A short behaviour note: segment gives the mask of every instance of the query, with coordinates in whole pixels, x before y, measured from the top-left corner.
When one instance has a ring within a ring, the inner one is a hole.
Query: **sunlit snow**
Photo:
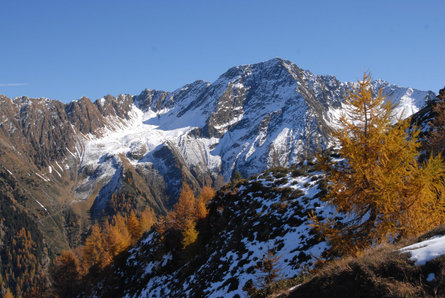
[[[445,236],[437,236],[432,238],[409,246],[405,247],[400,250],[402,252],[407,252],[411,254],[411,260],[415,261],[417,265],[425,265],[429,261],[435,258],[440,256],[445,255]]]

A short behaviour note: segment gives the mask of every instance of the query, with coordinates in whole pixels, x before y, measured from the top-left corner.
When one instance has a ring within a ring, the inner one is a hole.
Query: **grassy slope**
[[[438,257],[422,266],[415,265],[408,253],[401,254],[398,249],[409,244],[419,242],[437,235],[445,235],[445,226],[441,226],[418,238],[402,241],[395,245],[389,245],[367,251],[359,258],[347,257],[327,264],[308,280],[286,294],[290,297],[443,297],[445,293],[445,256]],[[429,280],[427,276],[434,272],[435,279]]]

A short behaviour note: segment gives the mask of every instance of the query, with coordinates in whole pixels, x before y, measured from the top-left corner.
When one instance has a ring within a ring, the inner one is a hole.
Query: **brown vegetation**
[[[155,222],[156,218],[152,209],[147,208],[137,216],[132,212],[126,217],[119,214],[115,216],[101,227],[97,224],[93,225],[84,245],[76,249],[65,251],[54,261],[51,274],[54,288],[61,297],[69,297],[75,293],[79,284],[86,275],[92,272],[102,270],[112,262],[115,257],[127,249],[130,245],[134,245],[141,237],[144,232],[150,229]]]
[[[318,270],[314,276],[301,284],[288,293],[288,297],[442,297],[445,292],[445,257],[439,257],[422,266],[418,266],[409,260],[409,254],[400,254],[401,242],[397,245],[385,245],[365,251],[360,258],[348,257],[330,262]],[[443,234],[445,230],[443,226],[415,240],[405,241],[403,245],[423,240],[437,234]],[[428,280],[428,275],[433,272],[435,276],[434,280]]]
[[[178,234],[174,232],[181,232],[182,238],[181,243],[184,248],[195,242],[198,236],[198,232],[196,228],[197,221],[206,217],[208,213],[207,205],[215,194],[215,190],[205,185],[197,199],[196,199],[192,191],[188,185],[185,182],[182,187],[178,202],[174,205],[173,210],[169,212],[162,223],[157,228],[162,236],[167,231],[173,231],[173,234]]]
[[[273,249],[268,249],[258,264],[258,267],[263,274],[260,278],[259,282],[261,287],[265,288],[269,287],[273,283],[280,277],[281,269],[278,263],[281,257],[277,255]]]

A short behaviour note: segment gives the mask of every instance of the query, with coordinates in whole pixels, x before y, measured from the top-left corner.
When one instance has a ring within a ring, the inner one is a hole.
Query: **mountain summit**
[[[47,244],[53,252],[81,243],[81,234],[89,228],[90,220],[131,208],[142,209],[149,206],[162,215],[175,203],[181,183],[185,181],[196,191],[204,185],[222,186],[237,171],[246,177],[274,166],[288,166],[306,159],[332,142],[328,131],[337,124],[335,120],[341,112],[345,94],[355,83],[341,83],[333,76],[319,76],[298,67],[289,61],[276,58],[262,63],[233,67],[212,83],[197,81],[172,92],[145,89],[138,95],[106,96],[92,103],[87,97],[67,104],[54,100],[20,97],[12,100],[0,95],[0,186],[16,205],[29,211],[29,216],[47,238]],[[433,92],[401,87],[379,80],[372,83],[374,89],[382,88],[390,100],[399,104],[397,114],[406,117],[416,112],[430,99],[435,98]]]
[[[173,196],[184,178],[192,185],[219,184],[223,181],[228,181],[236,170],[246,177],[274,166],[288,166],[311,156],[330,142],[329,131],[335,124],[335,120],[341,111],[343,99],[354,83],[341,83],[333,76],[318,76],[299,68],[291,62],[276,58],[262,63],[233,67],[212,83],[197,81],[171,93],[145,90],[139,95],[124,102],[127,119],[111,118],[100,136],[85,138],[80,147],[80,169],[87,168],[95,173],[82,183],[77,192],[83,198],[90,196],[98,180],[111,181],[122,161],[118,154],[123,154],[130,164],[139,172],[153,172],[160,175]],[[427,100],[435,96],[432,92],[419,91],[411,88],[402,88],[379,80],[372,83],[374,89],[383,88],[386,96],[399,105],[397,111],[403,118],[418,111]],[[109,104],[110,98],[102,98],[95,103],[99,107]]]

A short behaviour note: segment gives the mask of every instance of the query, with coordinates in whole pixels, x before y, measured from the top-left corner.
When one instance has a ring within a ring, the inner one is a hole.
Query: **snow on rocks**
[[[42,180],[46,182],[49,182],[52,181],[48,178],[44,177],[45,176],[38,174],[40,173],[35,173],[36,175],[37,176],[42,179]]]
[[[183,264],[181,252],[170,249],[162,243],[158,234],[153,230],[131,250],[124,266],[117,269],[116,275],[127,277],[121,293],[130,297],[151,297],[176,296],[186,293],[190,296],[223,297],[238,295],[244,297],[247,293],[245,287],[252,283],[257,284],[263,274],[258,265],[262,258],[272,249],[279,259],[276,265],[280,270],[280,277],[287,278],[295,277],[304,270],[311,267],[327,248],[327,244],[319,239],[308,224],[308,214],[313,211],[319,216],[327,216],[330,211],[319,198],[324,195],[325,189],[321,173],[310,169],[306,172],[300,169],[277,168],[266,172],[249,180],[244,180],[223,188],[209,206],[209,214],[206,220],[208,226],[200,234],[200,247]]]
[[[329,127],[335,127],[337,119],[341,113],[343,100],[353,83],[341,83],[333,76],[319,76],[299,68],[293,63],[277,58],[262,63],[233,67],[212,83],[198,81],[178,89],[172,93],[144,91],[138,96],[133,97],[127,119],[121,119],[116,116],[106,118],[108,125],[97,137],[91,135],[83,136],[85,152],[67,149],[68,154],[78,158],[83,154],[81,167],[90,166],[97,168],[102,157],[122,154],[126,155],[134,166],[155,162],[149,158],[162,146],[173,146],[190,168],[198,168],[214,177],[222,175],[227,182],[235,169],[245,176],[251,176],[274,166],[289,166],[300,161],[308,155],[329,143]],[[373,89],[384,87],[384,94],[395,103],[400,103],[397,113],[406,117],[419,110],[431,94],[410,88],[402,88],[378,79],[373,84]],[[103,106],[107,98],[98,99],[98,105]],[[96,181],[108,180],[112,176],[108,175]]]

